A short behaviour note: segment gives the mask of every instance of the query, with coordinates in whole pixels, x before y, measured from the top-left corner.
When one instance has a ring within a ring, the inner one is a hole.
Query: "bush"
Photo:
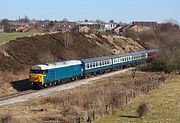
[[[147,30],[149,31],[143,31],[138,34],[138,38],[139,37],[141,41],[147,41],[156,40],[157,37],[156,36],[155,32],[151,30]]]
[[[172,51],[170,50],[172,49],[168,49],[161,51],[158,55],[156,59],[154,60],[150,66],[151,71],[152,70],[159,71],[164,71],[166,73],[176,72],[180,72],[180,49],[176,49]]]
[[[0,117],[0,123],[10,123],[12,119],[12,116],[9,114],[7,114]]]
[[[148,110],[147,104],[145,103],[143,103],[139,105],[137,109],[137,113],[139,118],[141,118],[145,115],[147,114]]]

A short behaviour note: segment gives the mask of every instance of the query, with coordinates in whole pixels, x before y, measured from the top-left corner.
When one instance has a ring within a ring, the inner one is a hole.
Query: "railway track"
[[[12,94],[2,97],[0,97],[0,106],[12,104],[19,102],[23,102],[28,100],[34,98],[49,94],[56,92],[70,89],[78,87],[89,84],[95,83],[95,80],[97,80],[108,77],[118,74],[126,73],[127,72],[135,68],[129,68],[127,69],[120,70],[118,71],[112,72],[89,78],[75,81],[69,83],[61,84],[63,85],[54,86],[52,87],[39,90],[28,90],[23,92],[19,92],[14,94]]]
[[[16,93],[3,96],[0,97],[0,101],[6,100],[12,98],[24,95],[36,92],[33,90],[29,90],[22,92],[18,92]]]

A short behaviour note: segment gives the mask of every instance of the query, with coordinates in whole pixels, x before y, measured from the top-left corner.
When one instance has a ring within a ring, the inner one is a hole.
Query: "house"
[[[93,21],[88,21],[90,22],[78,22],[77,24],[79,28],[79,32],[81,28],[86,26],[86,29],[87,27],[91,29],[91,33],[96,34],[98,34],[104,31],[104,25]]]
[[[81,28],[80,27],[79,32],[84,33],[90,33],[91,31],[91,29],[89,27],[85,26]]]
[[[143,27],[137,25],[131,24],[129,25],[125,25],[124,27],[120,28],[119,32],[121,32],[118,34],[122,35],[126,35],[126,32],[129,30],[131,30],[137,33],[143,31],[144,30]]]
[[[137,33],[143,31],[143,27],[136,25],[132,25],[128,28],[131,30]]]
[[[16,31],[16,29],[23,26],[27,24],[28,23],[22,22],[20,22],[16,20],[9,20],[9,24],[10,32]]]
[[[131,23],[133,24],[131,25],[135,25],[140,26],[145,29],[155,28],[156,27],[158,23],[157,22],[145,21],[135,21]]]
[[[28,25],[25,25],[21,26],[17,28],[16,27],[16,32],[25,32],[29,31],[29,27],[30,28]]]
[[[114,29],[117,25],[118,24],[112,23],[106,23],[105,26],[105,31],[109,31]]]
[[[76,26],[76,22],[70,22],[66,20],[58,21],[51,21],[48,20],[44,21],[40,21],[35,25],[37,25],[37,29],[41,32],[58,32],[56,31],[62,32],[71,31],[71,29],[72,29]]]
[[[117,26],[113,29],[113,31],[114,33],[119,35],[120,33],[120,29],[123,27],[119,25]]]
[[[0,32],[4,32],[4,25],[0,25]]]

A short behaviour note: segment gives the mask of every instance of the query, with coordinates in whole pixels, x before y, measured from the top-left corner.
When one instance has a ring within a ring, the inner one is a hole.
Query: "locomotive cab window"
[[[47,74],[48,72],[48,70],[32,70],[31,68],[30,73],[31,74]]]

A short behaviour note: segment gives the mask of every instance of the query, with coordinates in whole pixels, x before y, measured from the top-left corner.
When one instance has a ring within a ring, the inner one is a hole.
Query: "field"
[[[21,33],[17,32],[15,33],[0,33],[0,44],[6,43],[10,41],[11,40],[13,40],[19,37],[24,37],[33,35],[36,33],[29,32]]]
[[[117,112],[115,115],[110,116],[106,116],[101,119],[98,120],[94,123],[179,123],[180,119],[180,77],[177,78],[168,83],[162,86],[157,90],[156,90],[152,93],[143,97],[144,96],[142,96],[138,98],[125,109],[125,110]],[[136,111],[137,108],[140,103],[144,103],[143,102],[147,103],[149,109],[147,115],[142,119],[138,118],[134,118],[135,115],[135,117],[137,116]]]

